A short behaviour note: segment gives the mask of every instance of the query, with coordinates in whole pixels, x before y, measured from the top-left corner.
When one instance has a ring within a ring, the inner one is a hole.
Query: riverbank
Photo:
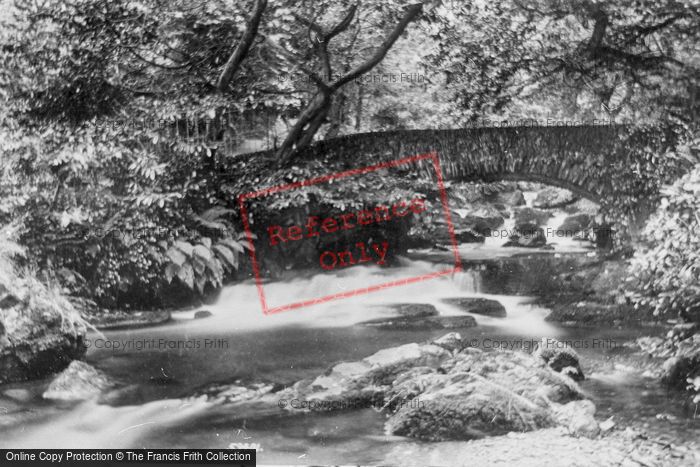
[[[392,451],[387,457],[387,463],[404,466],[447,465],[456,467],[478,465],[513,465],[536,466],[544,464],[549,466],[558,467],[602,465],[609,466],[695,466],[700,462],[699,446],[695,445],[684,445],[651,438],[644,433],[631,428],[616,430],[599,438],[593,439],[571,437],[562,428],[552,428],[529,433],[510,433],[504,436],[466,442],[447,442],[436,445],[428,445],[416,443],[405,445]]]

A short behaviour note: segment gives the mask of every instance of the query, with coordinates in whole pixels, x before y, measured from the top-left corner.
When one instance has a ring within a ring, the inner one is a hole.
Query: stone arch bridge
[[[354,134],[317,142],[300,153],[285,167],[279,167],[271,150],[233,157],[244,165],[248,174],[255,172],[257,184],[239,183],[238,193],[257,190],[291,180],[292,167],[314,163],[324,171],[320,175],[437,151],[445,181],[531,181],[564,188],[600,204],[619,221],[641,223],[658,202],[660,187],[682,175],[688,168],[682,161],[665,156],[666,151],[676,145],[677,137],[670,127],[619,125],[588,125],[584,126],[547,126],[489,127],[437,130],[402,130]],[[435,176],[425,163],[425,176]],[[278,169],[272,177],[258,176],[271,173],[273,167]]]
[[[687,168],[680,161],[663,156],[676,143],[676,137],[670,129],[657,126],[590,125],[586,126],[543,126],[497,127],[439,130],[406,130],[355,134],[318,142],[299,155],[298,159],[324,160],[331,167],[340,163],[349,168],[436,151],[439,156],[442,170],[445,180],[460,181],[497,181],[506,180],[538,182],[567,189],[582,197],[588,198],[621,214],[630,215],[634,218],[647,213],[656,203],[661,185],[683,174]]]

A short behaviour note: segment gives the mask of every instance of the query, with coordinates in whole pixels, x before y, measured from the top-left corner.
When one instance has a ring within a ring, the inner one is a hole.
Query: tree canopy
[[[36,250],[39,266],[56,270],[100,300],[113,303],[158,289],[164,268],[192,288],[216,286],[237,267],[241,247],[224,191],[210,182],[225,154],[220,141],[243,142],[238,125],[273,126],[276,134],[267,144],[293,173],[296,151],[316,140],[364,130],[454,127],[481,120],[552,116],[575,119],[605,118],[634,123],[647,119],[671,120],[695,132],[698,119],[700,4],[695,0],[624,0],[613,2],[541,0],[410,1],[400,0],[131,0],[4,0],[0,32],[0,146],[2,161],[0,223],[19,223],[22,243]]]

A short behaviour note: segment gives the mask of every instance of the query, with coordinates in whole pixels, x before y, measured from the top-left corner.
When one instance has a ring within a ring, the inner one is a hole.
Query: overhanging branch
[[[261,19],[267,5],[267,0],[256,0],[253,14],[246,29],[239,43],[227,61],[217,82],[216,86],[219,92],[225,92],[236,74],[240,68],[240,66],[247,55],[252,45],[257,34]]]

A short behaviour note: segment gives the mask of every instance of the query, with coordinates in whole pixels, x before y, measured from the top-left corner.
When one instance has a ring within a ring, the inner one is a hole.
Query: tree
[[[700,62],[694,49],[700,38],[700,5],[693,2],[634,0],[613,2],[538,0],[534,2],[515,0],[498,0],[486,3],[443,6],[436,19],[441,25],[433,34],[440,47],[431,58],[431,64],[444,70],[454,79],[451,87],[464,120],[474,119],[486,112],[501,112],[516,100],[534,103],[557,96],[571,116],[592,116],[587,112],[606,117],[618,117],[627,121],[637,121],[641,118],[657,117],[689,122],[697,119],[697,94],[700,83]],[[589,106],[592,101],[601,105]]]
[[[0,71],[2,175],[1,221],[20,222],[21,242],[35,253],[31,260],[65,284],[71,292],[86,295],[107,306],[151,306],[167,293],[169,278],[199,291],[222,284],[224,274],[234,274],[241,248],[232,212],[226,208],[231,195],[210,180],[217,169],[217,141],[203,143],[172,137],[173,131],[199,130],[189,122],[216,116],[223,108],[242,117],[267,111],[293,119],[313,101],[317,86],[308,80],[279,78],[298,74],[301,66],[317,74],[320,55],[308,38],[316,34],[303,19],[308,18],[323,28],[328,55],[345,71],[342,81],[328,72],[324,78],[335,91],[381,59],[409,21],[401,22],[401,2],[365,2],[362,9],[349,2],[233,1],[215,0],[206,2],[143,0],[125,3],[103,0],[17,1],[14,22],[6,24],[0,36],[0,55],[5,65]],[[371,25],[385,27],[399,23],[401,27],[377,49],[367,29]],[[354,64],[353,40],[372,47],[362,51],[370,57]],[[285,44],[285,50],[271,45],[276,39]],[[336,31],[337,18],[348,18]]]
[[[305,19],[301,19],[316,36],[310,39],[314,44],[314,49],[323,71],[322,75],[306,68],[307,73],[317,86],[317,91],[310,103],[302,112],[279,149],[277,155],[281,164],[288,162],[296,151],[309,145],[328,115],[334,94],[343,86],[356,79],[374,68],[385,57],[387,53],[407,27],[422,11],[422,4],[415,4],[408,7],[399,21],[385,38],[377,49],[369,57],[347,73],[333,80],[332,65],[328,50],[330,41],[336,36],[346,30],[354,18],[357,7],[353,6],[348,10],[343,19],[327,31],[314,21]]]

